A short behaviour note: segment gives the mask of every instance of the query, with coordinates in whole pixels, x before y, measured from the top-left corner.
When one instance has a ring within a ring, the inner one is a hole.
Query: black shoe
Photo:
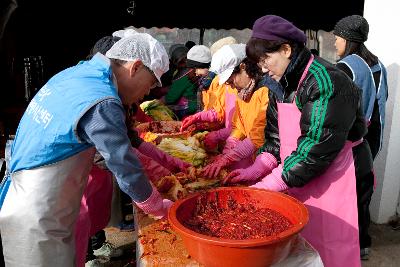
[[[369,248],[364,248],[360,249],[360,259],[363,260],[369,260]]]

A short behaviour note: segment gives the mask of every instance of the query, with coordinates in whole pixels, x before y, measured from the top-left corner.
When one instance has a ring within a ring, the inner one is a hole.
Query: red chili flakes
[[[287,218],[276,211],[266,208],[258,208],[250,201],[244,205],[239,203],[229,196],[225,205],[218,204],[218,195],[213,201],[207,200],[206,195],[202,195],[197,201],[196,207],[191,217],[183,223],[188,228],[198,233],[214,237],[237,240],[262,238],[276,235],[288,229],[293,225]]]

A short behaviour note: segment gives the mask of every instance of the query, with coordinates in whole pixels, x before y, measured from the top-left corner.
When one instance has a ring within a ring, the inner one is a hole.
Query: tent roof
[[[151,27],[237,29],[251,28],[256,19],[267,14],[279,15],[291,21],[302,30],[310,29],[317,30],[322,29],[328,31],[332,30],[337,21],[343,17],[354,14],[363,14],[364,0],[338,0],[328,3],[324,3],[324,7],[320,6],[321,0],[250,0],[228,1],[224,0],[200,1],[164,0],[73,0],[62,1],[49,0],[7,0],[7,4],[13,1],[18,2],[18,7],[13,14],[8,26],[8,36],[14,40],[15,48],[19,56],[32,55],[44,55],[61,66],[73,63],[78,59],[83,59],[94,43],[101,37],[128,26],[151,28]],[[132,14],[126,11],[134,3],[135,7]],[[0,12],[0,23],[3,23],[4,14]]]
[[[322,29],[328,31],[332,30],[337,21],[346,16],[356,14],[363,15],[364,0],[338,0],[331,2],[325,2],[323,8],[320,0],[260,0],[250,1],[246,0],[232,1],[223,1],[219,0],[209,1],[180,1],[157,1],[141,0],[139,1],[134,1],[135,5],[134,11],[132,15],[122,12],[124,15],[123,19],[130,25],[148,27],[157,27],[200,28],[235,29],[251,28],[255,20],[260,17],[267,14],[279,15],[287,19],[303,30],[309,29],[318,30]]]
[[[82,29],[96,25],[105,26],[114,29],[132,25],[136,27],[203,28],[229,29],[234,28],[238,29],[251,28],[256,19],[267,14],[279,15],[287,19],[303,30],[309,29],[330,31],[338,20],[348,15],[363,14],[364,0],[337,0],[331,3],[327,2],[321,6],[321,0],[256,0],[252,1],[246,0],[232,1],[220,0],[208,1],[156,0],[104,0],[100,1],[90,0],[73,0],[65,1],[43,0],[18,0],[21,11],[25,13],[27,18],[41,22],[41,26],[60,25],[80,25]],[[128,14],[127,10],[134,2],[133,14]]]

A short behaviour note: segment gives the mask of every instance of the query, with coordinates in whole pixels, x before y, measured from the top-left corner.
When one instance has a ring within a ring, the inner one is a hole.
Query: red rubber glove
[[[203,141],[203,144],[206,150],[208,151],[212,151],[216,150],[217,147],[219,142],[224,141],[228,138],[232,130],[231,128],[224,128],[222,129],[208,133],[205,137]]]
[[[251,183],[257,181],[261,177],[265,176],[271,172],[278,164],[276,158],[270,153],[265,152],[259,155],[258,155],[253,165],[245,169],[238,169],[233,171],[224,179],[223,183],[235,183],[244,182]]]
[[[246,138],[245,140],[239,141],[235,147],[231,149],[224,149],[224,153],[219,157],[211,164],[203,169],[203,173],[206,177],[213,178],[218,175],[222,168],[227,167],[233,163],[239,161],[248,157],[252,156],[256,148],[250,139]]]
[[[216,177],[223,168],[231,164],[231,161],[225,156],[217,158],[212,164],[211,164],[203,169],[203,173],[205,177],[212,178]]]

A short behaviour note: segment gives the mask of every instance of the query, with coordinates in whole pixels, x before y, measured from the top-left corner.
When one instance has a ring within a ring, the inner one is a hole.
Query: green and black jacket
[[[295,101],[296,105],[302,113],[300,122],[301,134],[297,141],[297,149],[286,159],[280,159],[279,152],[280,145],[277,115],[277,101],[280,101],[274,93],[270,93],[270,101],[267,112],[267,124],[265,130],[265,143],[261,150],[273,154],[279,161],[283,160],[283,169],[282,178],[289,187],[300,187],[322,174],[330,165],[344,146],[346,141],[356,141],[366,136],[367,130],[361,107],[361,92],[346,74],[330,63],[316,56],[296,95],[297,85],[311,55],[308,49],[304,48],[288,67],[287,71],[280,81],[284,91],[283,102],[288,103]],[[364,141],[357,149],[353,149],[356,172],[370,172],[372,168],[372,159],[368,144]]]

